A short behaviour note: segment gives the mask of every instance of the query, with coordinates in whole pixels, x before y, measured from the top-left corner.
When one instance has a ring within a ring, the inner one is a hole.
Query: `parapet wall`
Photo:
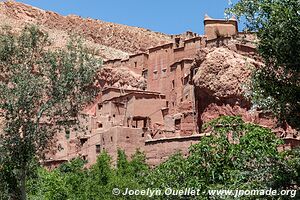
[[[220,19],[213,19],[206,15],[204,20],[205,34],[207,38],[207,40],[212,40],[217,38],[230,37],[236,36],[238,33],[238,24],[237,20],[233,17],[232,18],[228,20]]]

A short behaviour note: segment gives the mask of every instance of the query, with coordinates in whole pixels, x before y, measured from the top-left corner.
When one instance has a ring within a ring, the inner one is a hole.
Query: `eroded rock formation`
[[[91,47],[97,49],[101,57],[105,59],[125,58],[130,54],[137,53],[141,51],[144,51],[150,47],[166,43],[171,41],[171,36],[151,31],[143,28],[134,27],[112,23],[87,18],[83,18],[74,15],[62,16],[54,12],[42,10],[31,6],[16,2],[10,1],[0,2],[0,25],[8,25],[12,27],[16,30],[19,30],[27,24],[34,24],[39,26],[49,32],[50,38],[52,38],[54,47],[62,47],[68,39],[70,35],[77,34],[83,37]]]
[[[98,72],[98,77],[99,83],[102,88],[107,87],[112,87],[128,89],[138,89],[143,90],[146,88],[147,82],[146,84],[146,79],[144,78],[139,74],[137,74],[125,67],[118,68],[104,67]]]

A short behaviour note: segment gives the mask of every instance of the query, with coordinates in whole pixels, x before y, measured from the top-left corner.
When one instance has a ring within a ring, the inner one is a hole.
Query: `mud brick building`
[[[151,166],[155,166],[177,151],[181,151],[183,155],[187,155],[189,146],[198,142],[205,134],[200,132],[203,122],[205,109],[203,105],[214,103],[222,108],[213,110],[218,115],[222,114],[225,108],[235,115],[242,114],[247,120],[248,105],[240,101],[239,105],[231,99],[224,100],[224,102],[217,102],[208,96],[201,96],[199,90],[194,84],[193,79],[199,68],[195,63],[195,59],[198,53],[203,49],[225,46],[232,48],[241,55],[255,55],[255,47],[247,41],[251,40],[252,34],[238,33],[238,25],[235,17],[228,20],[218,20],[205,16],[204,22],[205,28],[205,35],[200,35],[190,32],[180,35],[174,35],[172,42],[150,48],[146,51],[131,55],[126,59],[120,59],[108,60],[104,62],[104,67],[115,68],[125,67],[145,78],[148,85],[142,89],[125,89],[121,87],[104,86],[98,99],[81,118],[81,123],[85,130],[68,129],[57,134],[56,150],[49,154],[45,164],[50,167],[54,167],[59,164],[75,157],[80,156],[88,161],[88,165],[95,163],[98,154],[105,150],[116,160],[118,148],[123,149],[130,156],[138,149],[145,152],[147,161]],[[289,146],[297,145],[298,140],[291,139]],[[243,42],[233,42],[237,38],[242,38]],[[266,120],[262,124],[268,124],[270,120]]]

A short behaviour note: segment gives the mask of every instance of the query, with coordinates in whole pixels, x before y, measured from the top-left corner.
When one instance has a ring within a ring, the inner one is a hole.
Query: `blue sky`
[[[169,0],[89,0],[16,0],[45,10],[50,10],[58,13],[64,15],[74,14],[83,17],[88,17],[121,24],[146,28],[155,31],[171,34],[177,34],[189,30],[203,35],[203,18],[206,13],[213,18],[224,18],[224,11],[227,6],[228,8],[228,0],[187,0],[185,1]]]

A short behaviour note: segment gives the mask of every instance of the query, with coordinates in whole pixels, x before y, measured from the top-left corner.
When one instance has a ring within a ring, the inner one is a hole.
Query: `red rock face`
[[[193,79],[195,87],[195,99],[198,110],[198,124],[200,128],[205,123],[213,119],[223,115],[241,115],[247,121],[251,121],[251,117],[248,111],[250,108],[250,102],[245,99],[243,95],[243,85],[248,84],[251,75],[251,71],[255,66],[261,64],[250,58],[243,56],[225,47],[215,48],[203,50],[198,57],[201,61],[196,61],[196,66],[198,62],[198,70]]]
[[[232,50],[227,47],[221,47],[217,48],[204,49],[196,56],[195,65],[199,69],[193,79],[195,87],[195,97],[197,113],[197,123],[200,129],[204,123],[221,116],[241,116],[244,121],[254,123],[271,129],[280,137],[285,138],[290,136],[296,139],[295,134],[295,130],[288,126],[284,127],[277,127],[276,120],[271,113],[264,113],[253,108],[252,107],[250,100],[245,97],[248,91],[246,89],[250,82],[252,70],[264,64],[252,58],[252,54],[246,52],[238,53],[238,49]],[[293,144],[295,146],[295,140]]]
[[[26,24],[35,24],[47,30],[55,43],[58,39],[57,47],[64,45],[69,35],[78,34],[93,44],[90,45],[100,51],[99,54],[102,58],[110,59],[119,58],[124,58],[130,54],[136,53],[144,51],[152,46],[160,45],[171,41],[171,36],[165,34],[153,32],[146,29],[101,21],[88,18],[86,19],[75,15],[63,16],[50,11],[45,11],[31,6],[16,2],[8,1],[0,3],[0,24],[4,25],[4,24],[13,26],[13,28],[20,28]]]

